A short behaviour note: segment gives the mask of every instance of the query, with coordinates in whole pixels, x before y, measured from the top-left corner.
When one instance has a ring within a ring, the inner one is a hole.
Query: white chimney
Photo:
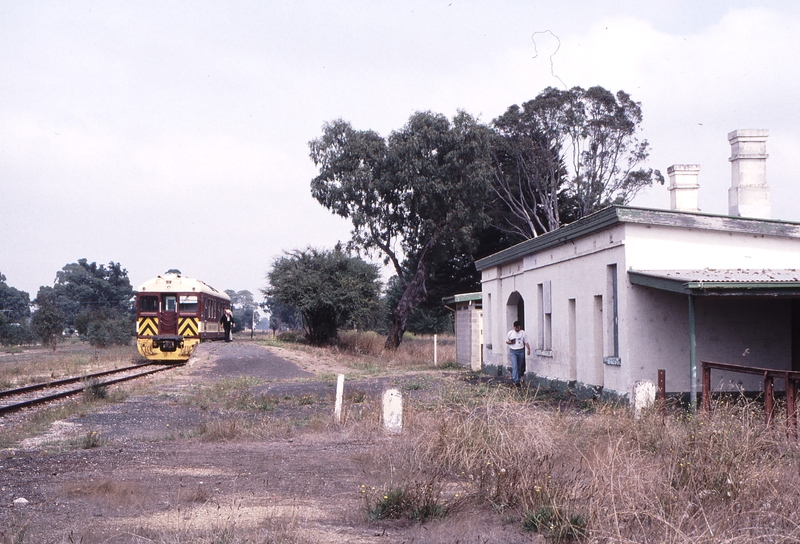
[[[695,212],[699,211],[698,202],[698,195],[699,189],[698,178],[700,169],[700,165],[694,164],[676,164],[668,167],[667,171],[669,176],[670,182],[668,189],[670,192],[670,209],[673,210]]]
[[[729,215],[767,219],[771,217],[770,191],[766,181],[766,140],[770,131],[763,129],[741,129],[729,133],[728,138],[731,148],[732,185],[729,191]]]

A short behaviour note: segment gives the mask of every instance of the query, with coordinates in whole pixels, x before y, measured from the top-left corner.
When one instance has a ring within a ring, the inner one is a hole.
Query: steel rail
[[[11,396],[7,393],[14,392],[20,394],[50,387],[55,387],[101,376],[118,373],[152,365],[152,362],[140,365],[136,365],[119,369],[97,373],[78,378],[72,378],[59,381],[63,383],[52,382],[48,384],[40,384],[2,392],[3,396]],[[9,413],[40,404],[60,399],[84,392],[84,386],[76,389],[72,389],[65,391],[0,407],[0,416]],[[149,375],[183,365],[166,365],[152,370],[106,381],[97,383],[96,386],[106,386],[133,379]]]
[[[63,385],[67,385],[71,383],[75,383],[89,379],[96,378],[152,365],[152,361],[142,364],[134,365],[106,371],[90,374],[83,376],[63,379],[50,382],[29,385],[14,389],[0,391],[0,398],[21,394]]]

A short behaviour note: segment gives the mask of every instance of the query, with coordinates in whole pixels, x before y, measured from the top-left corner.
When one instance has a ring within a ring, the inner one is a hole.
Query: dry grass
[[[416,542],[447,542],[457,530],[459,542],[483,542],[491,530],[501,542],[528,541],[498,530],[509,522],[516,531],[538,531],[546,541],[698,543],[800,542],[800,442],[787,433],[786,422],[778,419],[773,427],[765,427],[762,407],[748,400],[717,402],[712,413],[695,415],[671,406],[665,416],[651,411],[636,421],[625,406],[595,403],[589,411],[556,401],[535,389],[518,391],[502,385],[463,382],[454,372],[447,388],[418,402],[405,394],[404,433],[389,438],[382,433],[380,400],[347,388],[342,423],[334,424],[325,398],[274,398],[252,394],[256,380],[229,380],[195,390],[189,402],[212,411],[195,436],[203,441],[225,441],[292,436],[301,432],[323,444],[330,435],[370,444],[359,463],[363,487],[353,491],[363,500],[363,521],[373,518],[373,523],[427,523],[405,533]],[[175,526],[169,531],[140,532],[137,537],[158,542],[305,542],[294,518],[276,516],[253,528],[228,517],[217,524]],[[394,371],[432,369],[424,343],[405,342],[406,351],[382,352],[382,338],[355,334],[346,345],[327,350],[298,346],[312,356],[337,360],[360,373],[373,366],[391,375]],[[84,493],[116,502],[150,500],[124,483],[102,482],[69,493]],[[200,488],[183,493],[183,504],[204,505],[211,496]],[[36,426],[69,414],[44,412]],[[410,384],[407,389],[426,389],[423,378]],[[12,536],[26,531],[23,519],[14,533],[0,533]],[[491,519],[491,523],[474,523],[476,519]]]
[[[169,531],[148,531],[140,529],[131,532],[131,537],[139,537],[131,542],[152,542],[160,544],[311,544],[313,540],[304,535],[296,508],[287,514],[276,508],[268,510],[260,522],[254,527],[237,518],[235,514],[228,513],[220,523],[212,524],[205,522],[195,523],[191,517],[182,519],[177,529]]]
[[[326,360],[331,368],[349,369],[349,374],[369,376],[380,374],[450,368],[455,368],[455,341],[453,335],[439,335],[437,341],[437,365],[434,365],[434,340],[432,336],[418,336],[407,333],[398,349],[394,351],[388,351],[384,349],[385,336],[372,332],[350,331],[340,331],[338,345],[326,347],[315,347],[299,342],[299,335],[280,335],[276,338],[267,338],[258,341],[263,344],[283,348],[289,348],[293,351],[303,353],[308,358]]]
[[[0,355],[0,389],[8,389],[34,383],[41,383],[60,378],[84,375],[97,371],[131,365],[143,361],[134,346],[117,346],[101,349],[95,348],[82,341],[75,339],[68,339],[58,345],[56,352],[45,348],[29,349],[17,349]]]
[[[122,481],[110,478],[104,478],[98,481],[90,481],[68,485],[63,490],[66,495],[83,499],[89,499],[100,502],[109,507],[127,507],[136,506],[153,499],[152,493],[149,492],[138,483]]]
[[[444,396],[439,405],[410,407],[404,436],[386,443],[377,462],[391,467],[389,480],[367,485],[367,511],[372,515],[416,491],[420,508],[429,507],[430,497],[418,492],[420,485],[440,492],[435,507],[449,513],[471,507],[518,519],[517,523],[545,535],[551,541],[702,543],[723,542],[800,542],[800,500],[796,491],[800,485],[800,449],[780,422],[770,429],[763,424],[763,408],[747,401],[717,405],[712,413],[694,416],[676,409],[663,418],[655,411],[636,421],[626,408],[601,405],[592,414],[561,410],[535,402],[535,397],[512,394],[504,387],[478,397],[463,392]],[[402,505],[411,512],[414,506]]]

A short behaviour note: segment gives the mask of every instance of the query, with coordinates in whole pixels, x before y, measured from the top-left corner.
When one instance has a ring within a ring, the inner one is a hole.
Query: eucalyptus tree
[[[598,85],[585,90],[580,87],[564,90],[548,88],[522,106],[512,105],[504,114],[493,121],[495,133],[492,149],[495,176],[493,188],[500,211],[494,214],[496,227],[520,239],[527,239],[558,228],[564,223],[580,218],[608,205],[629,203],[639,191],[655,182],[665,183],[660,171],[642,167],[649,155],[649,143],[638,138],[643,118],[641,106],[622,90],[614,94]]]
[[[34,302],[36,310],[33,314],[31,321],[31,326],[35,334],[41,339],[44,346],[52,347],[53,352],[56,350],[57,344],[67,323],[67,318],[65,314],[58,303],[58,298],[53,288],[48,286],[41,286]]]
[[[107,266],[81,258],[77,262],[66,264],[56,275],[56,279],[52,289],[52,295],[66,322],[66,327],[74,327],[79,334],[86,336],[92,345],[103,347],[113,344],[127,345],[132,339],[135,329],[135,322],[132,304],[134,292],[126,271],[119,263],[109,262]]]
[[[576,87],[570,90],[566,130],[571,144],[572,172],[569,189],[577,204],[577,216],[582,217],[610,204],[628,204],[640,190],[657,182],[663,185],[664,179],[660,171],[641,167],[649,155],[649,142],[637,138],[643,118],[641,103],[633,101],[630,95],[621,90],[614,94],[599,85],[586,90]]]
[[[549,87],[535,98],[519,106],[513,105],[501,116],[494,120],[493,124],[497,137],[493,139],[492,151],[495,181],[493,188],[504,213],[495,214],[494,224],[498,228],[519,239],[527,239],[558,228],[561,224],[561,205],[567,180],[564,153],[567,146],[568,133],[566,129],[569,94]]]
[[[0,272],[0,344],[7,345],[24,343],[30,340],[30,331],[28,325],[30,314],[30,301],[28,293],[17,289],[7,284],[5,275]]]
[[[385,343],[386,349],[396,349],[402,341],[409,315],[418,304],[427,299],[426,280],[434,266],[474,247],[476,233],[489,223],[485,205],[490,196],[492,172],[489,144],[489,130],[466,113],[460,112],[450,121],[446,116],[430,112],[416,112],[405,125],[385,138],[370,130],[357,130],[342,119],[324,124],[322,137],[310,142],[310,155],[320,174],[311,181],[312,196],[334,213],[350,219],[353,225],[351,245],[370,254],[381,253],[385,264],[391,264],[403,288],[403,292],[393,312],[393,323]]]

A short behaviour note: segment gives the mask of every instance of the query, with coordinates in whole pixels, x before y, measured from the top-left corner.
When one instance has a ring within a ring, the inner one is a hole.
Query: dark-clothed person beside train
[[[223,326],[225,333],[225,342],[232,342],[232,330],[234,326],[234,322],[231,310],[227,308],[220,319],[220,322]]]

